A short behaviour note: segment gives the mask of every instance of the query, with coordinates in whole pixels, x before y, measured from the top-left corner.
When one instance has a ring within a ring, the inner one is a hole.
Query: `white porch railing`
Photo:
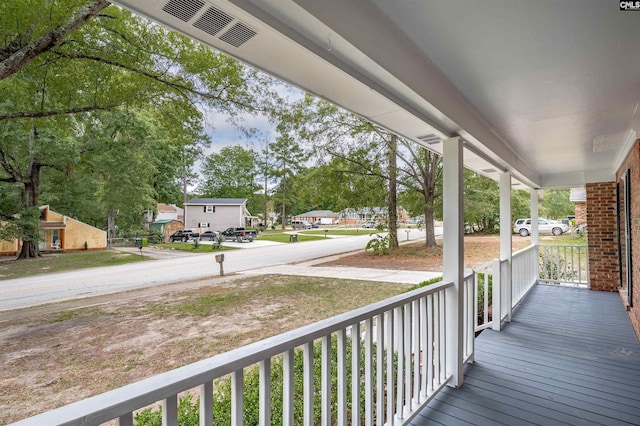
[[[500,322],[506,318],[510,322],[512,310],[531,289],[537,281],[537,273],[538,251],[537,246],[529,246],[513,254],[511,264],[505,259],[497,259],[475,268],[474,273],[475,287],[477,294],[477,299],[474,323],[476,333],[490,327],[500,331],[500,323],[494,320],[500,317]]]
[[[586,245],[540,245],[540,282],[551,284],[557,284],[578,286],[585,287],[588,285],[588,254]]]
[[[491,298],[492,296],[493,267],[495,262],[489,262],[474,269],[474,278],[477,302],[475,305],[474,324],[476,333],[492,326],[492,323],[490,313],[492,311],[493,303]]]
[[[510,308],[515,307],[526,295],[533,287],[538,280],[538,276],[536,267],[538,260],[538,247],[533,245],[515,252],[512,256],[512,264],[511,273],[512,279],[511,301]]]
[[[261,425],[270,425],[272,393],[277,385],[282,396],[282,424],[290,425],[301,422],[306,425],[358,424],[399,425],[408,423],[451,379],[446,363],[449,344],[446,340],[446,299],[454,289],[452,283],[441,282],[307,326],[117,389],[23,420],[15,425],[96,425],[115,419],[118,425],[133,425],[135,411],[155,403],[162,403],[162,425],[177,425],[178,397],[181,392],[198,390],[200,397],[200,425],[214,425],[214,388],[222,377],[231,380],[231,425],[243,425],[245,404],[257,404]],[[467,274],[462,285],[464,301],[464,332],[462,354],[467,361],[473,359],[475,301],[474,274]],[[259,369],[258,401],[245,401],[245,374],[251,369]],[[271,383],[271,370],[276,364],[282,367],[282,384]],[[294,356],[302,350],[303,368],[294,370]],[[320,362],[319,386],[314,381],[314,364]],[[295,385],[302,377],[302,387]]]

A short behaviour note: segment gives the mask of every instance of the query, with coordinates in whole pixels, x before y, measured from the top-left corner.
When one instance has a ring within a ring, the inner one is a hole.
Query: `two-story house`
[[[246,207],[247,199],[233,198],[198,198],[190,200],[184,204],[184,221],[185,229],[190,229],[198,232],[208,230],[223,230],[229,227],[239,227],[252,226],[251,221],[252,217]]]

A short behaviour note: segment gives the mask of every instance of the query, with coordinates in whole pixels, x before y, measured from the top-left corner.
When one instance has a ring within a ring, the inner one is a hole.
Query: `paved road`
[[[15,309],[78,298],[125,291],[151,286],[202,278],[219,274],[219,265],[215,262],[213,254],[199,254],[187,257],[150,261],[117,266],[95,268],[0,281],[0,311]],[[363,236],[349,237],[258,247],[247,250],[238,250],[225,252],[224,268],[226,273],[236,272],[298,262],[362,249],[370,238],[368,234]],[[425,234],[412,229],[408,239],[419,239]],[[406,241],[406,232],[402,230],[399,236],[401,241]],[[442,232],[441,228],[436,230],[437,234]]]

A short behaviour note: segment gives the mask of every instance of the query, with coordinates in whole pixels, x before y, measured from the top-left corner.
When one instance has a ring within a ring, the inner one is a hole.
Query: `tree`
[[[424,148],[415,146],[414,143],[405,139],[400,139],[406,153],[400,155],[404,163],[402,169],[404,176],[401,180],[402,185],[406,188],[419,194],[422,207],[422,213],[425,218],[425,243],[426,247],[436,247],[434,223],[438,210],[442,211],[442,162],[440,156]]]
[[[233,198],[247,198],[249,211],[254,211],[260,207],[260,200],[256,193],[260,188],[257,181],[258,177],[258,171],[255,151],[237,145],[222,148],[219,153],[213,153],[206,157],[201,168],[202,179],[198,189],[200,193],[208,197]]]
[[[284,230],[286,226],[286,218],[287,204],[291,205],[293,200],[292,195],[292,190],[296,174],[303,169],[307,156],[298,143],[289,135],[285,133],[276,138],[275,142],[271,144],[269,149],[273,158],[274,169],[272,169],[270,175],[274,177],[277,181],[277,189],[275,194],[275,198],[281,205],[281,226]]]
[[[563,189],[561,190],[545,190],[541,205],[541,212],[547,217],[551,219],[556,219],[565,218],[570,215],[573,215],[575,211],[575,206],[570,200],[570,189]]]
[[[475,231],[493,232],[499,224],[500,210],[500,204],[499,185],[493,180],[468,169],[464,169],[464,205],[465,209],[464,216],[465,223]]]
[[[8,0],[0,4],[0,39],[5,42],[0,48],[0,122],[2,182],[19,185],[23,194],[23,205],[16,211],[3,212],[5,216],[26,218],[36,215],[27,213],[37,207],[42,171],[48,168],[63,171],[73,167],[80,152],[77,137],[84,130],[77,127],[78,123],[86,124],[97,117],[100,112],[115,111],[121,107],[143,110],[149,106],[166,111],[172,110],[170,122],[174,132],[180,133],[182,176],[188,176],[190,156],[197,151],[201,134],[190,134],[202,117],[200,106],[222,111],[237,125],[240,111],[255,111],[259,97],[261,110],[270,110],[277,97],[269,92],[268,78],[243,66],[227,56],[214,53],[209,48],[103,1],[62,0],[58,1],[34,0],[26,7],[23,0]],[[37,256],[37,219],[29,224],[12,227],[24,241],[21,257]],[[167,182],[157,178],[155,182],[157,192],[173,180],[172,174]],[[88,121],[81,117],[73,121],[71,116],[84,113]],[[164,134],[170,134],[172,130],[165,127]]]
[[[326,102],[307,97],[296,105],[296,113],[292,114],[293,122],[297,122],[299,132],[314,143],[316,155],[320,158],[339,158],[345,166],[341,172],[361,175],[375,180],[378,187],[378,195],[371,198],[371,202],[377,202],[382,192],[390,212],[396,212],[397,206],[393,206],[395,196],[386,191],[380,191],[380,186],[396,192],[396,185],[422,194],[423,210],[426,217],[426,246],[431,247],[436,246],[434,224],[434,210],[441,192],[441,169],[439,157],[423,148],[372,123]],[[390,233],[395,234],[394,229],[395,222],[390,215]],[[354,206],[350,207],[365,207],[366,205]],[[396,158],[401,164],[396,165]],[[397,140],[398,148],[394,149]],[[375,207],[376,203],[368,206]]]

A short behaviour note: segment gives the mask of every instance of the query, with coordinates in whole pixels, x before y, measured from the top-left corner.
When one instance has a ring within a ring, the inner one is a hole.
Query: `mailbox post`
[[[218,264],[219,262],[220,268],[220,276],[224,276],[224,270],[223,266],[224,258],[224,253],[215,255],[215,259]]]

